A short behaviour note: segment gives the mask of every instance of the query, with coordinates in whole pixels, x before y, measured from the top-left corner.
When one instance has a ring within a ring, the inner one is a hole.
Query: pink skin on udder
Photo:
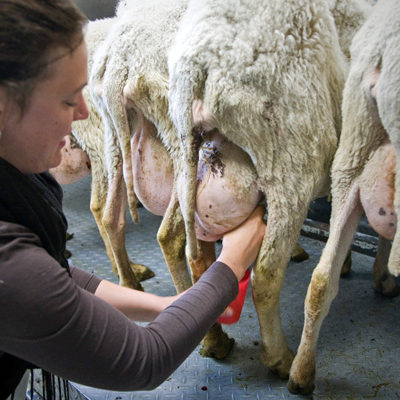
[[[131,141],[132,151],[132,163],[135,194],[144,207],[152,213],[156,215],[164,215],[170,200],[172,192],[173,180],[173,170],[172,163],[165,149],[157,135],[156,127],[142,116],[140,125],[137,130]]]
[[[217,135],[216,140],[207,142],[207,145],[211,152],[219,151],[218,161],[210,160],[202,151],[200,154],[196,206],[195,226],[197,237],[205,241],[217,241],[223,234],[239,225],[250,215],[259,202],[261,197],[257,187],[254,169],[248,156],[244,155],[244,161],[239,162],[242,175],[238,174],[238,163],[232,161],[233,153],[245,153],[235,146],[223,140]],[[154,125],[142,117],[142,123],[132,139],[132,158],[135,193],[145,208],[157,215],[163,215],[167,208],[171,194],[173,182],[173,173],[171,160],[157,135]],[[243,180],[243,175],[250,178]],[[230,157],[225,156],[230,153]],[[247,171],[245,175],[242,171]]]
[[[360,199],[369,223],[376,232],[387,239],[392,240],[396,231],[397,225],[397,217],[394,208],[394,185],[396,158],[394,148],[390,142],[386,142],[380,146],[368,162],[365,167],[360,179]]]
[[[91,171],[91,166],[90,161],[86,153],[81,149],[71,143],[70,136],[66,136],[66,143],[61,150],[61,154],[62,158],[60,163],[57,167],[49,169],[51,174],[52,174],[59,184],[71,184],[89,175]]]
[[[248,156],[236,146],[222,138],[217,132],[212,139],[204,144],[205,151],[201,151],[198,168],[196,201],[195,228],[197,238],[206,241],[215,241],[221,238],[223,234],[240,225],[253,211],[262,198],[258,190],[254,168]]]

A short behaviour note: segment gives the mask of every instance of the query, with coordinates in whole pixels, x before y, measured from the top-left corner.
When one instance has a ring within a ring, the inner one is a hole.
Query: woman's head
[[[88,112],[82,93],[87,81],[87,56],[82,29],[85,23],[85,18],[69,0],[0,0],[0,156],[24,173],[41,173],[60,164],[62,147],[65,143],[65,138],[71,131],[71,125],[73,121],[87,118]]]
[[[35,84],[47,74],[47,66],[53,61],[55,54],[62,55],[62,50],[66,53],[74,50],[83,40],[83,27],[86,23],[86,19],[73,2],[68,0],[0,0],[0,85],[14,97],[22,112],[25,108]],[[53,53],[57,48],[60,53]]]

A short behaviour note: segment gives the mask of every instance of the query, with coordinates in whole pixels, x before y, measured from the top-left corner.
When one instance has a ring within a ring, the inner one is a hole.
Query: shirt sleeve
[[[76,283],[96,280],[87,276],[75,282],[57,262],[41,247],[37,237],[25,228],[17,226],[12,233],[0,225],[0,318],[2,325],[0,336],[0,350],[17,356],[61,377],[86,385],[111,390],[147,390],[157,387],[175,370],[194,349],[208,330],[238,293],[238,282],[230,268],[221,263],[215,262],[194,286],[170,306],[153,321],[145,326],[135,324],[117,310]]]
[[[72,280],[80,287],[90,292],[91,293],[95,293],[96,290],[101,281],[101,279],[94,274],[92,273],[87,272],[78,268],[74,266],[70,265],[70,269]]]

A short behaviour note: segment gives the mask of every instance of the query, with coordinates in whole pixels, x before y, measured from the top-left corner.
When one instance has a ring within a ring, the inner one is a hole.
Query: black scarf
[[[69,272],[68,263],[64,255],[66,242],[67,222],[62,210],[62,188],[49,173],[45,173],[33,175],[25,175],[6,161],[0,158],[0,220],[25,226],[39,237],[44,249],[64,267]],[[34,367],[26,362],[11,355],[0,352],[0,400],[12,393],[27,369]]]

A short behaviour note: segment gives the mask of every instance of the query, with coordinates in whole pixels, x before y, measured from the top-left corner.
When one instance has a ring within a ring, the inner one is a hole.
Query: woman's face
[[[56,166],[61,162],[61,150],[65,142],[65,138],[71,131],[71,123],[76,120],[87,119],[88,111],[82,95],[82,90],[87,81],[87,54],[85,45],[83,41],[74,51],[63,56],[49,64],[49,74],[37,84],[33,91],[26,108],[21,116],[17,105],[0,89],[0,129],[2,133],[0,139],[0,156],[9,162],[25,174],[40,173]],[[63,54],[58,51],[53,55]]]

